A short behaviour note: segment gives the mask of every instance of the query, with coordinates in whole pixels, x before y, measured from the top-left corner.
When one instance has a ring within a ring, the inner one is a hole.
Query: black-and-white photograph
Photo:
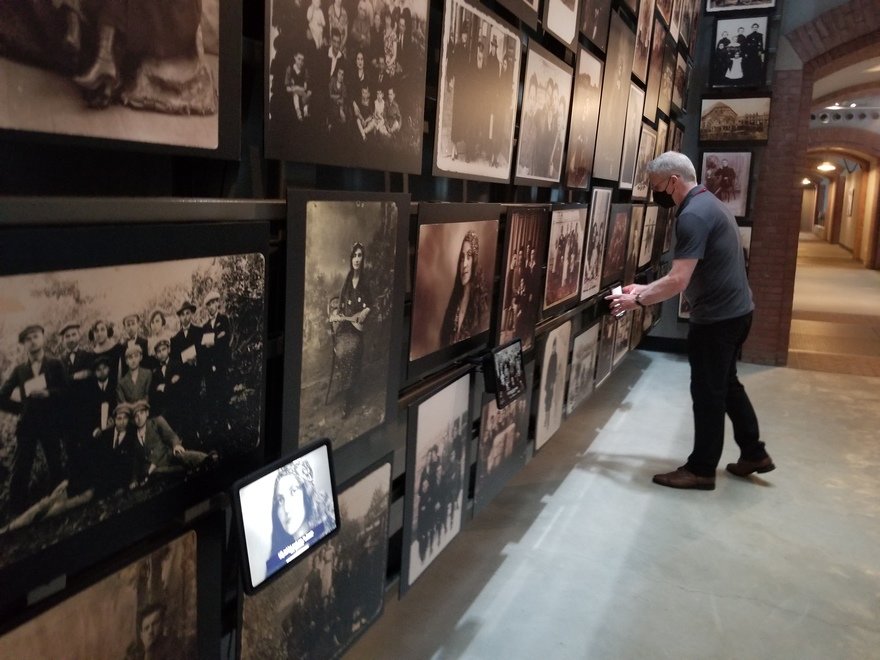
[[[522,21],[533,29],[537,29],[538,23],[540,4],[540,0],[499,0],[499,4],[510,11]]]
[[[261,253],[254,253],[1,276],[4,321],[0,330],[0,474],[6,475],[0,481],[0,565],[49,545],[147,499],[196,474],[211,470],[223,459],[252,450],[260,444],[264,382],[264,313],[265,259]]]
[[[491,374],[486,374],[487,388],[490,392],[488,382],[493,381],[495,397],[499,407],[504,408],[526,391],[526,378],[521,341],[514,341],[504,347],[492,349],[492,359]]]
[[[613,181],[618,181],[625,124],[625,119],[630,93],[630,83],[635,41],[635,35],[616,12],[611,18],[610,37],[602,88],[602,98],[599,115],[593,175],[598,178]]]
[[[0,637],[0,658],[150,658],[197,657],[197,565],[195,532],[189,532],[83,590],[17,628]]]
[[[625,313],[617,319],[617,327],[615,331],[615,336],[613,362],[615,368],[625,356],[629,350],[633,319],[634,315],[631,313]]]
[[[734,151],[730,152],[703,152],[700,181],[728,207],[735,217],[745,217],[746,215],[750,178],[751,152],[745,151]]]
[[[735,18],[719,18],[715,24],[714,48],[711,59],[710,84],[714,87],[759,87],[764,85],[766,77],[766,45],[768,18],[765,14]]]
[[[583,48],[579,49],[572,104],[566,170],[566,186],[570,188],[588,189],[593,168],[593,160],[596,142],[603,72],[604,67],[603,62]]]
[[[610,374],[612,369],[615,343],[615,332],[617,328],[617,320],[612,314],[606,314],[601,318],[595,377],[595,387],[599,387],[607,378]]]
[[[497,335],[497,344],[503,345],[518,337],[522,341],[522,351],[529,351],[533,347],[535,326],[540,317],[542,297],[543,272],[547,253],[546,243],[550,216],[548,207],[510,207],[507,212],[506,233],[506,255],[503,271],[500,320]]]
[[[680,113],[685,113],[687,105],[688,84],[690,73],[690,67],[684,57],[678,52],[670,105]]]
[[[767,141],[768,136],[771,97],[753,97],[751,98],[704,98],[702,102],[699,139],[703,142],[724,141]]]
[[[604,53],[607,47],[609,31],[609,24],[611,12],[611,0],[581,0],[580,25],[580,31],[596,46]]]
[[[406,257],[404,244],[408,223],[409,204],[407,196],[365,195],[290,191],[288,262],[301,268],[302,286],[297,278],[288,281],[288,319],[291,345],[299,346],[299,372],[290,374],[288,397],[298,397],[298,422],[289,430],[302,444],[328,436],[336,449],[385,422],[390,398],[396,400],[398,368],[395,347],[399,345],[404,280],[401,259]],[[294,372],[294,364],[284,366]]]
[[[635,175],[645,96],[645,92],[634,83],[630,83],[630,90],[626,114],[626,121],[619,178],[619,186],[620,190],[632,189]]]
[[[437,103],[434,174],[489,181],[508,182],[510,177],[521,60],[521,43],[518,33],[491,13],[466,0],[450,0],[445,4],[442,54]]]
[[[241,658],[338,658],[383,612],[388,538],[388,513],[391,476],[391,463],[386,461],[369,471],[341,492],[338,498],[341,524],[337,535],[258,594],[245,597],[242,605]]]
[[[414,0],[403,5],[386,0],[270,0],[266,40],[267,86],[266,156],[275,159],[415,173],[421,172],[428,23],[428,0]]]
[[[544,8],[543,27],[570,49],[574,50],[578,33],[578,19],[580,11],[580,0],[544,0]]]
[[[631,206],[630,204],[612,204],[607,232],[606,244],[601,283],[602,288],[616,282],[622,282],[626,262]]]
[[[551,185],[559,182],[561,176],[572,87],[572,68],[530,41],[524,87],[525,93],[522,108],[515,175],[515,183],[520,184]]]
[[[238,83],[221,91],[221,58],[221,47],[236,56],[241,25],[221,25],[221,0],[179,0],[161,3],[84,2],[79,0],[54,0],[50,2],[4,2],[0,8],[0,79],[5,80],[0,98],[0,128],[7,129],[210,150],[219,148],[221,101],[238,108]],[[238,79],[240,65],[234,57],[228,83]],[[238,154],[238,133],[236,128],[234,156]]]
[[[540,449],[555,433],[561,425],[564,407],[565,385],[567,381],[568,356],[572,323],[568,321],[550,331],[546,337],[543,349],[539,386],[539,396],[535,430],[535,450]]]
[[[609,188],[594,188],[591,199],[589,224],[585,244],[584,263],[580,297],[582,301],[596,295],[600,289],[602,271],[605,252],[606,235],[613,191]]]
[[[655,156],[657,137],[657,132],[646,124],[642,124],[632,192],[632,200],[647,200],[650,194],[650,188],[647,173],[647,165]]]
[[[495,205],[437,205],[421,204],[420,221],[413,299],[409,358],[411,362],[468,340],[487,336],[489,332],[499,224],[499,207]],[[461,221],[432,222],[433,218],[441,219],[439,213],[451,218],[469,218]],[[488,219],[478,220],[469,219],[480,216]]]
[[[638,16],[633,66],[633,72],[640,81],[647,82],[648,67],[651,43],[651,30],[654,19],[654,12],[655,0],[641,0]]]
[[[543,308],[545,317],[553,310],[578,299],[587,215],[587,206],[553,209],[548,250]]]
[[[626,261],[624,273],[623,284],[628,285],[633,283],[638,264],[638,260],[640,255],[641,241],[643,230],[645,207],[643,204],[632,204]]]
[[[740,11],[746,9],[763,9],[774,8],[776,5],[776,0],[706,0],[706,13],[733,11]]]
[[[676,56],[676,49],[675,42],[668,38],[664,45],[664,49],[661,78],[658,96],[658,110],[668,117],[670,117],[672,92],[674,84]]]
[[[643,231],[638,262],[638,269],[648,265],[652,259],[655,241],[658,215],[658,206],[652,204],[647,206]]]
[[[594,379],[600,324],[596,323],[589,328],[575,337],[573,341],[572,356],[568,385],[567,402],[567,415],[571,415],[582,403],[588,399],[594,388]]]
[[[466,452],[471,430],[469,406],[471,377],[468,373],[416,406],[415,419],[410,421],[411,433],[407,452],[410,467],[407,471],[407,497],[404,524],[405,531],[402,563],[401,592],[405,592],[457,534],[461,528],[466,480]]]
[[[662,121],[656,117],[659,100],[659,94],[663,70],[663,60],[667,31],[659,20],[655,18],[651,47],[651,51],[646,89],[645,104],[643,115],[649,122]]]
[[[525,465],[529,418],[529,391],[523,393],[509,405],[502,409],[498,408],[495,399],[488,400],[483,406],[481,418],[474,493],[475,512],[481,510],[499,493],[510,478]]]

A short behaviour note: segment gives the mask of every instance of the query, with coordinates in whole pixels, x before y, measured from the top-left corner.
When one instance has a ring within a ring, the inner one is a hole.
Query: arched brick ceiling
[[[824,12],[812,20],[790,31],[786,36],[797,54],[805,64],[844,44],[880,29],[880,0],[851,0],[849,2]]]

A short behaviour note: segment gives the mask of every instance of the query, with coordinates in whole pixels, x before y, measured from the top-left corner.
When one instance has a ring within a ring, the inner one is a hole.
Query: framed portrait
[[[471,437],[471,425],[469,404],[471,374],[468,373],[447,385],[421,403],[410,406],[409,433],[407,448],[406,495],[404,503],[403,544],[400,586],[401,594],[405,593],[450,542],[460,532],[466,487],[467,447]]]
[[[674,0],[673,5],[672,14],[669,23],[669,31],[673,41],[678,42],[680,36],[682,13],[683,6],[687,0]]]
[[[600,331],[597,356],[595,380],[595,387],[599,387],[607,378],[610,374],[612,369],[615,343],[615,334],[617,327],[617,320],[612,314],[607,314],[601,317],[600,326]]]
[[[671,209],[660,209],[661,213],[659,213],[658,217],[665,217],[664,230],[662,237],[662,253],[668,252],[672,249],[675,237],[675,215]]]
[[[676,48],[675,43],[671,39],[667,39],[664,45],[664,51],[661,77],[658,98],[658,110],[669,118],[671,107],[671,101],[675,75],[676,53]]]
[[[501,280],[502,290],[497,305],[499,310],[496,316],[499,320],[495,335],[497,345],[504,345],[516,338],[521,339],[523,353],[533,349],[535,326],[540,317],[543,276],[546,260],[548,227],[550,219],[550,206],[509,206],[507,210],[504,253],[505,257]]]
[[[645,219],[638,261],[638,269],[648,265],[652,261],[657,226],[658,212],[659,207],[654,204],[649,204],[646,209],[645,214]]]
[[[635,35],[616,12],[611,19],[609,44],[602,86],[602,97],[599,114],[597,140],[594,161],[593,176],[604,180],[617,181],[619,176],[625,124],[620,118],[625,116],[630,93],[630,83],[635,42]]]
[[[766,45],[768,22],[768,14],[740,16],[733,18],[719,18],[715,23],[714,49],[712,53],[709,79],[711,87],[733,87],[742,88],[763,86],[766,81]]]
[[[633,185],[636,166],[641,125],[645,96],[645,92],[634,83],[630,83],[630,91],[626,115],[626,122],[619,178],[619,186],[620,190],[632,189]]]
[[[771,100],[769,96],[741,98],[710,98],[705,96],[702,100],[699,138],[701,142],[766,142],[768,138],[769,119]]]
[[[585,246],[585,253],[580,298],[582,302],[599,293],[605,252],[606,235],[610,211],[613,190],[609,188],[594,188],[590,208],[590,215]]]
[[[539,16],[540,0],[499,0],[499,4],[509,10],[521,21],[535,30],[537,30]]]
[[[555,207],[552,213],[550,235],[549,239],[542,315],[546,318],[560,312],[578,301],[578,297],[587,213],[587,205],[561,205]]]
[[[601,61],[584,48],[579,49],[572,104],[566,167],[566,186],[570,188],[589,189],[593,166],[593,158],[595,149],[601,93],[601,85],[604,65]]]
[[[650,162],[655,156],[657,137],[657,132],[646,124],[642,124],[634,178],[632,197],[633,200],[647,200],[650,194],[650,188],[647,173],[647,167]]]
[[[683,137],[683,128],[677,123],[672,123],[672,129],[668,137],[669,143],[669,150],[674,151],[680,151]]]
[[[615,282],[622,282],[626,263],[627,249],[627,242],[629,231],[631,204],[613,204],[610,211],[601,281],[601,289]]]
[[[638,266],[645,213],[645,206],[641,203],[632,205],[629,233],[627,244],[627,253],[624,273],[623,284],[628,285],[633,283]]]
[[[419,216],[409,355],[409,377],[421,375],[475,349],[486,346],[489,338],[499,225],[500,206],[493,204],[433,204],[421,203]]]
[[[653,157],[655,158],[664,152],[666,149],[667,138],[668,134],[669,124],[666,120],[658,119],[657,122],[655,151]]]
[[[651,47],[651,52],[646,89],[645,104],[643,115],[649,122],[660,121],[656,116],[659,100],[659,95],[663,69],[663,61],[667,30],[659,20],[655,18]]]
[[[667,26],[671,23],[673,11],[673,7],[675,0],[656,0],[656,6],[657,12]]]
[[[750,180],[750,170],[752,153],[747,151],[712,152],[703,152],[700,181],[728,207],[735,217],[742,218],[746,217]]]
[[[642,0],[639,7],[637,23],[635,46],[633,65],[633,72],[638,79],[643,83],[647,82],[648,67],[651,44],[651,30],[654,20],[654,12],[655,0]]]
[[[240,658],[323,657],[339,658],[381,615],[383,611],[388,540],[388,514],[392,467],[390,455],[358,474],[341,487],[339,496],[340,532],[302,563],[292,568],[257,594],[244,597],[241,617]]]
[[[705,11],[708,13],[749,10],[754,9],[768,9],[776,7],[776,0],[706,0],[706,6]]]
[[[671,98],[671,107],[681,113],[686,112],[688,84],[690,68],[682,54],[677,54],[676,66]]]
[[[0,76],[5,82],[4,102],[0,106],[0,133],[1,137],[91,147],[95,146],[233,159],[240,158],[242,0],[205,0],[199,3],[172,4],[142,3],[124,10],[105,3],[54,2],[48,3],[5,3],[0,10],[0,42],[4,46],[0,59]]]
[[[682,6],[679,27],[679,41],[684,47],[684,51],[687,53],[691,38],[691,31],[693,23],[693,18],[692,13],[698,7],[693,0],[682,0]]]
[[[572,85],[573,69],[530,40],[524,87],[525,93],[520,121],[515,180],[516,185],[552,185],[558,183],[561,176]]]
[[[350,0],[330,0],[326,3],[267,0],[265,50],[265,106],[267,113],[265,124],[266,157],[274,159],[412,173],[421,172],[426,68],[426,46],[429,13],[427,0],[413,0],[402,10],[383,0],[369,4]]]
[[[0,215],[8,220],[0,232],[0,283],[4,320],[0,334],[0,456],[0,575],[10,593],[18,579],[39,580],[44,571],[71,571],[149,535],[193,503],[228,485],[246,464],[261,454],[265,381],[266,271],[269,231],[254,204],[202,201],[197,205],[151,200],[17,200],[0,202]]]
[[[409,218],[409,195],[326,191],[288,190],[286,316],[285,344],[294,348],[286,353],[284,369],[285,390],[282,425],[285,451],[327,436],[336,450],[381,424],[396,409],[400,347]]]
[[[554,36],[568,48],[574,52],[577,41],[578,31],[578,19],[581,0],[544,0],[544,10],[543,25],[544,29]]]
[[[613,360],[613,368],[617,366],[629,351],[632,328],[632,324],[634,316],[632,313],[626,313],[617,318],[617,328],[615,331],[615,336]]]
[[[535,451],[539,450],[556,432],[560,427],[563,415],[565,388],[567,380],[569,346],[572,324],[570,320],[552,329],[545,337],[542,352],[538,392],[539,396],[535,430]]]
[[[580,31],[600,50],[605,53],[608,44],[609,24],[611,13],[611,0],[581,0]]]
[[[572,351],[572,358],[569,376],[566,411],[569,416],[592,394],[594,387],[594,379],[599,337],[600,323],[594,323],[586,330],[574,337]]]
[[[449,0],[444,8],[443,42],[438,89],[433,175],[501,182],[509,182],[510,176],[521,61],[521,44],[519,34],[489,11],[467,0]]]

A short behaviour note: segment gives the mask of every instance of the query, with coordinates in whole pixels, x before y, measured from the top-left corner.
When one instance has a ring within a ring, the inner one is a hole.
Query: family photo
[[[572,188],[588,189],[590,185],[598,125],[598,117],[604,64],[597,58],[581,47],[578,57],[571,113],[571,123],[568,142],[565,186]]]
[[[550,331],[546,338],[542,356],[540,378],[538,390],[539,396],[535,430],[535,451],[543,446],[561,426],[564,407],[565,385],[567,381],[569,344],[572,325],[570,320]]]
[[[584,263],[580,297],[582,301],[595,295],[600,291],[601,277],[604,261],[606,236],[612,195],[612,188],[594,188],[590,208],[590,216],[584,251]]]
[[[765,83],[767,16],[754,16],[730,19],[722,18],[715,22],[715,45],[711,61],[710,83],[714,87],[757,87]]]
[[[747,207],[751,158],[752,153],[744,150],[734,152],[704,152],[703,156],[700,180],[706,188],[728,207],[735,217],[746,217]]]
[[[525,392],[503,409],[498,408],[495,399],[488,400],[483,406],[481,416],[474,497],[475,507],[479,509],[484,506],[499,493],[509,478],[519,470],[525,462],[525,454],[528,431],[529,412],[528,408],[529,394]]]
[[[587,206],[555,209],[552,215],[548,252],[543,307],[544,312],[556,306],[577,299],[580,287],[581,268],[583,253],[587,214]]]
[[[611,18],[609,42],[602,87],[602,98],[598,121],[598,133],[595,152],[593,176],[606,180],[617,181],[620,171],[620,162],[624,136],[625,119],[630,93],[630,82],[635,42],[635,35],[616,12]]]
[[[576,336],[573,341],[572,358],[568,384],[567,406],[566,411],[569,416],[590,396],[594,387],[594,376],[597,353],[600,324],[595,322],[590,328]]]

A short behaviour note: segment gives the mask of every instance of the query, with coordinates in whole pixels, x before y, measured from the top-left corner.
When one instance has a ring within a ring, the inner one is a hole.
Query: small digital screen
[[[234,488],[234,502],[242,548],[245,573],[245,589],[250,593],[279,572],[301,559],[319,544],[337,532],[339,520],[329,441],[322,441],[299,452],[294,456],[279,461],[238,482]]]
[[[526,389],[525,375],[522,354],[521,340],[517,339],[507,345],[493,350],[493,363],[494,367],[496,404],[499,409],[503,408],[520,396]]]

